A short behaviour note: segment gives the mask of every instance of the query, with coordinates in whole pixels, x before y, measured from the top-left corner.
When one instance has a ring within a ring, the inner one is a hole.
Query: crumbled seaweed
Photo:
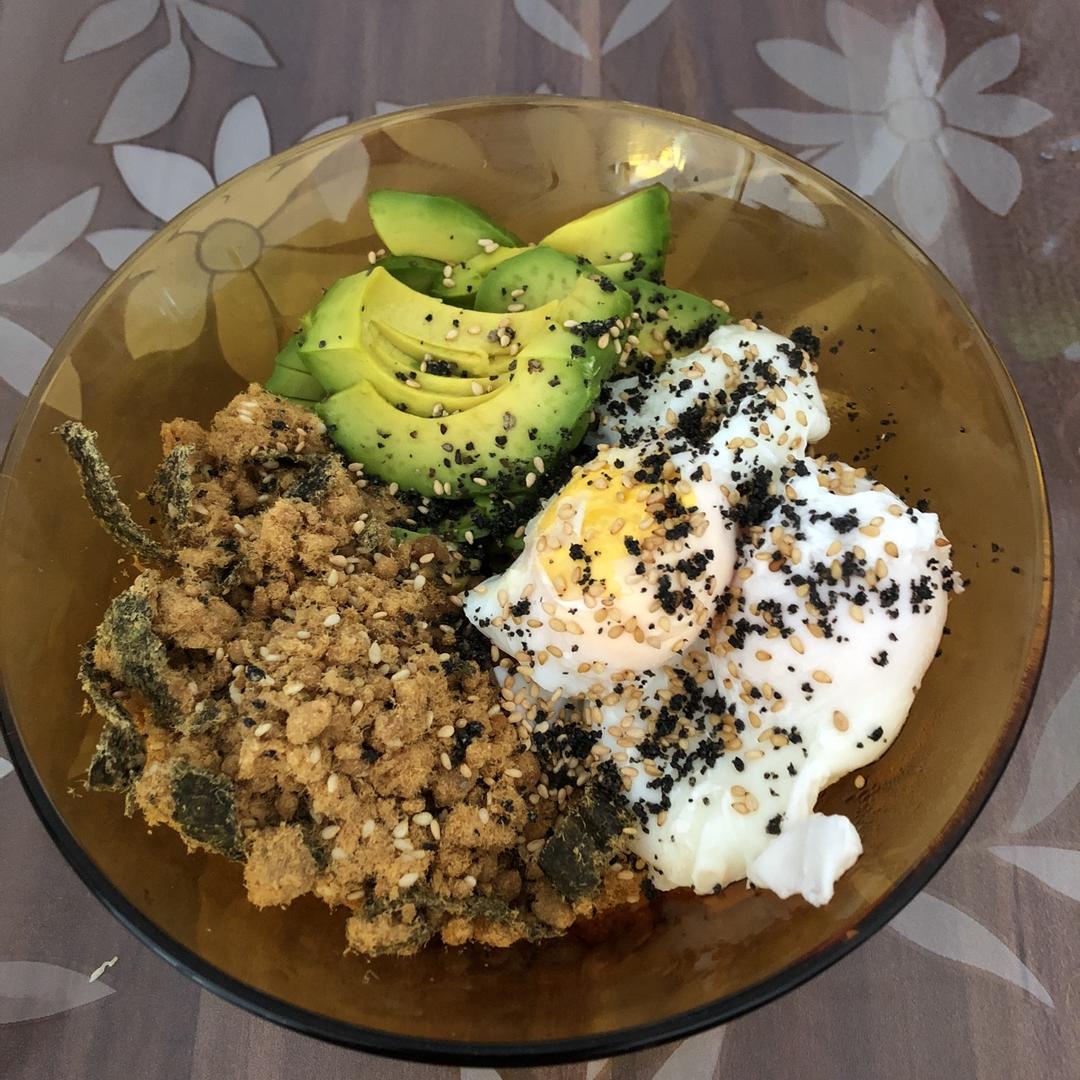
[[[191,445],[179,444],[164,459],[156,472],[154,480],[147,494],[147,501],[161,510],[163,516],[162,525],[172,537],[183,526],[188,523],[194,498],[193,469],[191,459],[195,449]]]
[[[141,773],[145,762],[145,738],[136,728],[128,711],[115,696],[116,685],[108,675],[96,667],[93,662],[94,640],[82,647],[79,674],[80,683],[95,709],[105,720],[88,771],[87,786],[95,790],[123,791],[128,789]]]
[[[179,733],[186,735],[196,735],[209,733],[220,727],[226,717],[232,710],[221,702],[211,699],[200,703],[200,707],[182,719],[178,726]]]
[[[322,825],[313,818],[309,797],[306,792],[301,797],[297,811],[293,821],[300,829],[305,844],[313,858],[317,868],[321,872],[325,870],[330,861],[331,844],[324,840],[321,835]]]
[[[86,781],[87,787],[95,790],[118,791],[127,791],[142,773],[146,758],[145,738],[132,723],[108,720],[102,729],[91,760]]]
[[[540,867],[556,889],[566,900],[575,901],[594,893],[600,888],[604,868],[610,860],[613,846],[632,819],[626,800],[620,786],[605,783],[603,776],[599,781],[589,783],[574,806],[558,820],[538,859]]]
[[[169,690],[165,676],[168,667],[165,646],[152,628],[149,604],[140,587],[141,577],[133,586],[116,597],[109,606],[98,633],[98,644],[115,658],[122,686],[136,690],[144,697],[155,722],[167,728],[174,728],[181,720],[180,706]]]
[[[84,692],[89,698],[96,711],[107,721],[114,721],[118,723],[132,723],[132,718],[129,712],[115,696],[116,691],[120,689],[106,672],[101,671],[95,664],[93,659],[96,639],[92,639],[82,646],[80,657],[79,680]]]
[[[395,917],[406,907],[410,909],[408,922],[401,920],[400,925],[408,927],[410,932],[404,941],[395,941],[384,949],[372,952],[372,955],[388,954],[409,955],[423,947],[434,935],[445,920],[451,918],[483,919],[489,922],[516,926],[527,940],[535,942],[559,933],[544,924],[525,921],[520,910],[495,897],[475,895],[459,899],[437,895],[427,885],[421,884],[390,898],[367,895],[360,909],[364,918],[369,921],[384,916]]]
[[[57,429],[79,472],[84,495],[92,513],[109,535],[119,544],[146,562],[164,564],[172,562],[172,555],[135,522],[128,507],[121,498],[111,471],[96,447],[97,435],[78,422],[71,420],[64,423]]]
[[[538,861],[542,870],[561,895],[568,900],[576,900],[595,892],[601,884],[602,867],[607,861],[606,855],[600,850],[587,828],[579,811],[575,810],[562,815],[540,854]]]
[[[289,497],[312,503],[319,501],[325,496],[334,474],[334,466],[339,463],[330,455],[324,455],[317,458],[304,475],[286,492]]]
[[[173,804],[173,819],[183,835],[192,841],[234,859],[242,859],[244,855],[240,825],[236,810],[232,784],[226,777],[183,763],[174,766],[171,779],[171,793]]]

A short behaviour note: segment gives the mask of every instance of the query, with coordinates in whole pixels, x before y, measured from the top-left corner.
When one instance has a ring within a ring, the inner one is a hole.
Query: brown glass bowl
[[[0,638],[8,741],[29,795],[63,853],[102,902],[153,949],[227,1000],[304,1032],[365,1049],[422,1059],[523,1064],[606,1055],[693,1033],[767,1001],[827,967],[887,922],[939,869],[987,797],[1017,738],[1039,671],[1048,620],[1050,551],[1046,504],[1035,447],[1014,387],[976,321],[944,277],[909,240],[859,199],[804,164],[751,139],[695,120],[628,104],[540,97],[468,101],[367,120],[302,144],[230,180],[166,226],[107,282],[64,337],[27,404],[5,458],[0,482],[2,627]],[[953,603],[943,655],[931,667],[902,736],[856,790],[848,780],[826,793],[822,808],[853,818],[866,851],[823,909],[734,886],[718,898],[666,893],[645,909],[549,943],[500,950],[430,948],[413,959],[343,957],[343,916],[308,897],[284,910],[257,910],[245,900],[240,867],[219,857],[187,854],[176,833],[124,817],[121,797],[84,794],[81,783],[99,723],[85,714],[75,675],[77,651],[130,573],[88,512],[54,427],[69,415],[95,428],[129,498],[146,488],[159,455],[158,425],[177,414],[205,421],[249,379],[267,376],[276,347],[326,285],[363,265],[375,242],[363,199],[368,189],[390,187],[463,196],[531,239],[587,209],[655,180],[672,190],[673,236],[668,279],[784,330],[810,323],[823,337],[821,376],[835,424],[826,447],[851,462],[864,449],[877,476],[912,501],[926,497],[940,514],[970,588]]]

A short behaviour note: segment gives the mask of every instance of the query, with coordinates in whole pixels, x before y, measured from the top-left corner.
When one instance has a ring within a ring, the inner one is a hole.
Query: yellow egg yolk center
[[[589,464],[575,473],[557,496],[552,499],[538,522],[537,561],[561,599],[575,600],[587,592],[593,597],[618,599],[628,590],[627,579],[635,576],[638,562],[651,563],[655,551],[667,542],[667,530],[695,510],[693,490],[676,476],[654,483],[633,481],[633,473],[638,464],[621,469],[608,460]]]

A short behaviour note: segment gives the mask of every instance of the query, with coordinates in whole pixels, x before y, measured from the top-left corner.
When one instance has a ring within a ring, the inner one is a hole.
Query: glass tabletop
[[[1080,666],[1074,644],[1080,624],[1078,455],[1074,424],[1080,423],[1080,112],[1069,45],[1080,39],[1070,0],[939,6],[905,0],[714,5],[706,0],[517,0],[503,5],[350,4],[327,0],[301,6],[282,0],[81,0],[48,12],[31,0],[9,0],[0,10],[0,131],[4,198],[0,205],[0,443],[63,329],[115,266],[179,210],[249,165],[308,136],[362,117],[424,102],[487,93],[565,93],[652,103],[753,134],[799,155],[868,199],[920,244],[956,284],[993,339],[1021,392],[1043,457],[1056,537],[1057,594],[1049,649],[1038,696],[1016,754],[991,801],[946,867],[889,928],[810,983],[763,1009],[689,1041],[603,1062],[532,1071],[536,1077],[882,1076],[1061,1077],[1080,1074],[1080,850]],[[0,1054],[11,1080],[127,1075],[172,1078],[354,1074],[402,1078],[460,1072],[366,1057],[275,1028],[201,990],[131,937],[85,889],[47,839],[6,759],[0,754]],[[461,1069],[461,1077],[496,1076],[493,1070]],[[79,386],[71,385],[71,413],[78,415]]]

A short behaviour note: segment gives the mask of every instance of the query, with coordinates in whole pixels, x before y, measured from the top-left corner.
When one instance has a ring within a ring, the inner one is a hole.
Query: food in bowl
[[[817,340],[805,326],[784,337],[661,281],[670,232],[667,191],[657,185],[595,210],[528,246],[472,206],[447,197],[382,190],[368,204],[382,243],[367,268],[332,285],[279,355],[265,389],[254,385],[225,406],[207,429],[184,419],[163,425],[164,460],[149,494],[157,536],[144,531],[121,502],[89,432],[72,422],[62,428],[95,513],[146,569],[113,601],[81,660],[82,685],[105,723],[88,775],[90,786],[127,792],[128,809],[177,829],[187,844],[242,860],[249,897],[258,905],[285,904],[308,892],[347,911],[347,944],[359,953],[412,953],[437,935],[447,944],[534,942],[661,888],[712,892],[738,880],[823,905],[862,847],[849,819],[813,810],[821,789],[878,758],[897,736],[938,644],[955,578],[939,521],[852,467],[811,453],[830,425],[816,379]]]

